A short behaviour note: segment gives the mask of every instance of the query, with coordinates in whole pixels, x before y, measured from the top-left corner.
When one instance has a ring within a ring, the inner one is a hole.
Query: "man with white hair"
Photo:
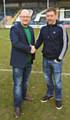
[[[24,101],[26,99],[26,95],[28,83],[28,80],[32,67],[33,60],[35,56],[33,48],[33,46],[35,43],[34,33],[33,28],[29,26],[29,23],[31,19],[31,14],[27,9],[23,9],[20,14],[19,16],[20,20],[20,22],[16,22],[12,27],[10,31],[10,36],[12,47],[11,53],[11,57],[10,64],[12,65],[13,75],[14,87],[13,91],[14,95],[14,105],[16,118],[18,118],[20,116],[20,112],[22,100]]]

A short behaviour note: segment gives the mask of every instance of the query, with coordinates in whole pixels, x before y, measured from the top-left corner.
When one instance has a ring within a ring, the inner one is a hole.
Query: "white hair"
[[[20,13],[20,16],[24,14],[25,14],[31,17],[33,13],[33,10],[28,9],[30,10],[26,9],[22,9]]]

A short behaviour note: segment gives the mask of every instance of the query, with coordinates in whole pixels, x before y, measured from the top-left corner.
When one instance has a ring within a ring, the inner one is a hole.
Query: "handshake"
[[[36,50],[34,45],[30,45],[31,49],[31,54],[33,54],[37,51]]]

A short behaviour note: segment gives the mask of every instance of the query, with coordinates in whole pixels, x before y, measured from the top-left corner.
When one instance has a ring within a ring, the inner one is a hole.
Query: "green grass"
[[[20,120],[70,120],[70,83],[69,85],[70,80],[70,76],[62,76],[63,84],[63,104],[64,106],[62,110],[58,110],[55,108],[55,104],[54,100],[50,100],[50,101],[46,103],[42,103],[40,102],[40,98],[44,95],[46,91],[46,87],[43,75],[44,74],[34,73],[32,75],[31,73],[28,91],[28,94],[32,95],[34,99],[32,102],[24,102],[24,104],[22,104],[22,111],[24,114],[23,116],[23,113],[19,119]],[[0,120],[15,120],[14,115],[13,117],[14,112],[13,105],[13,87],[12,72],[10,72],[0,71]],[[10,49],[11,47],[9,37],[9,29],[0,29],[0,69],[9,69],[12,67],[9,65],[10,57]],[[33,70],[37,71],[41,71],[42,69],[42,63],[41,48],[37,51],[36,56],[36,60],[34,62],[33,66]],[[70,73],[70,48],[68,48],[68,51],[64,60],[63,71],[63,72]],[[37,38],[38,31],[39,30],[35,30],[35,35]],[[70,30],[68,30],[69,36],[70,34]],[[70,47],[70,43],[69,41],[69,45]]]

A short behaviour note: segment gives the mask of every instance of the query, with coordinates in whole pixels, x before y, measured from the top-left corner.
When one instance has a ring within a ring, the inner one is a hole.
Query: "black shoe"
[[[63,106],[61,101],[56,101],[56,108],[58,109],[62,109]]]
[[[16,107],[15,110],[15,117],[17,120],[20,116],[21,110],[20,112],[20,107]]]
[[[44,96],[41,101],[42,102],[46,102],[51,99],[53,99],[53,96],[47,97],[49,96]]]

